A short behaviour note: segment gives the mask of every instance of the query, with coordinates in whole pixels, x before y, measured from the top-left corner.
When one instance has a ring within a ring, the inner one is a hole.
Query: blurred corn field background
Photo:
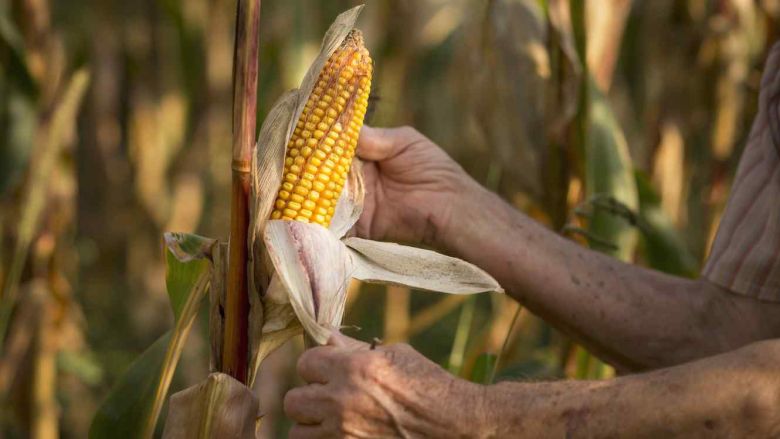
[[[6,334],[0,345],[0,437],[86,437],[94,410],[130,361],[172,324],[166,293],[161,235],[166,229],[225,238],[228,231],[231,146],[231,96],[234,2],[225,0],[0,0],[0,326]],[[778,36],[780,2],[772,0],[370,0],[359,23],[375,62],[375,107],[368,123],[379,126],[412,125],[444,147],[473,177],[534,218],[577,241],[620,258],[676,274],[695,277],[702,264],[724,206],[749,125],[755,113],[763,59]],[[500,379],[599,378],[615,373],[567,338],[504,296],[444,297],[398,288],[355,284],[349,294],[344,332],[357,338],[409,343],[453,373],[482,382]],[[261,118],[283,91],[296,87],[319,48],[322,35],[335,16],[358,1],[264,0],[262,6],[259,112]],[[264,412],[263,431],[268,438],[283,434],[288,425],[281,412],[281,395],[296,382],[293,364],[303,345],[298,339],[282,347],[264,365],[256,386]],[[206,310],[198,319],[174,379],[173,392],[197,382],[209,372]]]

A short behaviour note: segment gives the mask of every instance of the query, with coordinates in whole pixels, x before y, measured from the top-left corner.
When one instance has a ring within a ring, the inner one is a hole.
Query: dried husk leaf
[[[317,225],[292,221],[272,220],[267,223],[265,234],[265,243],[279,279],[286,289],[292,306],[302,325],[315,341],[321,344],[326,342],[332,329],[340,324],[344,309],[347,289],[352,270],[351,261],[346,248],[329,230]]]
[[[334,215],[329,228],[336,237],[341,238],[345,236],[358,220],[362,213],[365,195],[365,186],[362,171],[362,164],[359,159],[355,158],[352,163],[347,181],[338,201]]]
[[[212,438],[255,438],[258,424],[259,401],[250,389],[228,375],[219,373],[214,373],[201,383],[172,395],[170,399],[168,416],[162,438],[169,439]]]
[[[262,261],[258,256],[263,255],[262,240],[258,240],[270,216],[277,190],[281,184],[288,133],[294,122],[292,115],[298,100],[298,90],[292,90],[284,94],[275,104],[263,122],[258,139],[258,146],[253,157],[252,170],[252,200],[249,243],[251,249],[249,262],[253,269],[253,276],[250,276],[251,289],[256,292],[260,290],[257,286],[267,282],[267,277],[264,273]]]
[[[373,241],[357,238],[348,238],[344,242],[352,251],[353,277],[368,282],[396,284],[423,290],[453,294],[472,294],[484,292],[504,292],[498,282],[485,272],[474,265],[459,259],[439,254],[432,251],[390,243]]]

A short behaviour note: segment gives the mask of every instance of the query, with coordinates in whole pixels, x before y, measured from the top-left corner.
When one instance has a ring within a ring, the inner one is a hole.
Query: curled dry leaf
[[[456,258],[443,255],[432,251],[390,243],[373,241],[357,238],[350,238],[345,240],[346,245],[350,248],[354,267],[353,277],[368,282],[374,282],[396,284],[429,291],[456,294],[471,294],[490,291],[503,292],[499,284],[488,274],[474,265]]]

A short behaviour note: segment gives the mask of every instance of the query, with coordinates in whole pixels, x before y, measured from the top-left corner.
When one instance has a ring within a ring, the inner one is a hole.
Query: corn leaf
[[[357,238],[349,238],[344,241],[352,251],[353,263],[355,267],[352,277],[368,282],[395,284],[402,285],[422,290],[455,294],[472,294],[484,292],[504,292],[498,282],[480,268],[459,259],[439,254],[432,251],[390,243],[373,241]]]
[[[469,380],[479,384],[491,384],[492,375],[496,364],[497,358],[496,354],[486,353],[482,353],[477,359],[471,373]]]
[[[90,438],[127,437],[148,438],[152,436],[180,355],[210,280],[212,248],[217,241],[190,234],[175,234],[167,233],[165,237],[166,251],[166,284],[175,320],[175,328],[161,338],[138,358],[114,387],[95,415],[90,431]]]
[[[121,379],[112,389],[94,417],[92,423],[89,434],[89,438],[136,437],[141,437],[141,432],[150,415],[159,381],[152,378],[161,376],[164,361],[171,338],[171,332],[169,331],[143,352],[130,366]]]
[[[595,249],[606,253],[625,261],[631,260],[638,241],[637,228],[632,224],[630,216],[622,215],[620,210],[609,208],[612,200],[632,211],[638,211],[639,203],[632,162],[629,155],[628,146],[622,131],[618,124],[606,99],[592,84],[589,91],[591,100],[585,147],[585,167],[586,195],[592,209],[592,215],[589,221],[589,232],[592,237],[591,246]]]
[[[248,438],[255,437],[258,420],[259,401],[249,388],[226,374],[214,373],[199,384],[179,392],[171,396],[169,411],[163,435],[164,439],[215,438]]]
[[[660,203],[660,199],[647,176],[640,172],[636,172],[636,178],[640,204],[640,211],[641,251],[648,265],[663,272],[688,277],[694,277],[697,271],[697,262],[688,249],[683,238],[670,219],[663,210]]]

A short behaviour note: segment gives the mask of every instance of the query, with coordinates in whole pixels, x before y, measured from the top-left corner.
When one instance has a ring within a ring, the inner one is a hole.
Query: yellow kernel
[[[308,180],[315,180],[315,175],[311,173],[305,172],[304,171],[303,178],[303,179]]]
[[[331,137],[331,133],[329,133],[328,137],[324,139],[323,143],[326,145],[331,146],[331,147],[335,146],[335,142],[334,138]]]
[[[316,148],[316,147],[318,144],[318,140],[315,138],[309,138],[307,142],[307,146],[311,148]]]
[[[309,223],[309,219],[303,216],[299,215],[297,217],[296,215],[295,221],[297,221],[305,223]]]
[[[297,157],[299,154],[299,150],[295,148],[289,150],[288,155],[291,157]]]
[[[271,218],[275,220],[279,219],[283,216],[282,215],[281,211],[276,210],[272,212],[272,214]]]
[[[301,137],[304,139],[307,139],[311,137],[312,133],[310,131],[306,130],[305,130],[301,133]]]
[[[304,209],[313,210],[316,208],[316,204],[314,201],[310,200],[306,200],[304,201],[303,201],[302,205]]]
[[[326,182],[330,181],[330,177],[329,175],[324,173],[319,173],[316,178],[321,181]]]
[[[320,196],[319,192],[315,191],[310,191],[308,195],[308,199],[309,199],[316,202],[320,197]]]
[[[318,167],[310,163],[306,167],[306,172],[317,175]]]
[[[276,201],[275,205],[277,209],[284,209],[286,205],[285,201],[284,201],[280,199]]]
[[[305,124],[305,129],[310,131],[314,131],[316,129],[317,125],[311,122],[309,122]]]
[[[322,164],[322,160],[319,158],[318,157],[318,156],[315,152],[315,156],[311,157],[309,163],[310,161],[310,164],[316,167],[318,167]],[[323,152],[321,151],[316,151],[319,152]]]
[[[294,163],[294,161],[292,157],[287,157],[285,160],[285,166],[288,167]]]
[[[325,114],[324,110],[323,110],[319,108],[315,108],[313,111],[314,116],[323,117]]]
[[[278,197],[283,200],[288,200],[290,196],[290,193],[287,191],[282,190],[281,192],[280,190]]]
[[[290,205],[292,205],[292,203],[303,203],[305,199],[304,197],[298,194],[291,194],[290,201]]]
[[[293,184],[288,182],[284,182],[282,185],[282,189],[289,192],[290,190],[291,192],[294,188],[294,186]]]
[[[284,209],[283,214],[286,217],[291,218],[295,218],[296,214],[297,216],[297,211],[293,210],[288,208],[289,209]]]
[[[321,130],[318,130],[314,131],[313,137],[317,139],[321,139],[325,136],[325,132]]]
[[[322,160],[326,160],[327,156],[327,155],[324,151],[320,150],[316,150],[314,154],[314,157],[319,159]]]
[[[305,140],[301,137],[302,138],[297,138],[295,141],[295,145],[298,149],[299,148],[305,145]]]
[[[301,205],[299,202],[289,201],[288,204],[288,208],[289,208],[297,212],[298,211],[300,210],[302,206]]]
[[[316,211],[318,215],[327,215],[328,210],[326,209],[328,208],[318,207]]]
[[[305,209],[301,209],[299,213],[299,216],[302,216],[308,219],[313,215],[313,212],[310,210]]]
[[[300,166],[304,164],[306,160],[305,159],[305,158],[301,156],[298,156],[294,158],[294,164]]]
[[[303,157],[308,157],[310,156],[312,152],[312,148],[311,148],[307,146],[301,150],[301,155],[302,153]]]
[[[326,190],[322,192],[322,194],[325,199],[319,203],[324,205],[324,201],[328,201],[329,204],[331,199],[333,199],[335,195],[333,191],[331,190]]]
[[[316,214],[318,215],[314,215],[314,222],[315,222],[322,225],[327,225],[327,223],[324,215],[320,214]]]
[[[285,181],[292,183],[294,183],[297,179],[297,175],[290,173],[289,173],[285,175]]]
[[[309,193],[309,189],[302,186],[298,186],[294,188],[294,193],[300,195],[305,196]]]
[[[299,181],[299,184],[300,186],[310,190],[312,187],[312,181],[305,179],[303,179]]]
[[[290,172],[296,174],[300,173],[301,168],[297,165],[291,165],[289,169]]]
[[[334,118],[338,116],[338,112],[334,109],[330,108],[327,111],[327,116]]]
[[[317,192],[322,193],[325,189],[325,184],[321,182],[317,181],[314,181],[313,184],[313,189]]]

